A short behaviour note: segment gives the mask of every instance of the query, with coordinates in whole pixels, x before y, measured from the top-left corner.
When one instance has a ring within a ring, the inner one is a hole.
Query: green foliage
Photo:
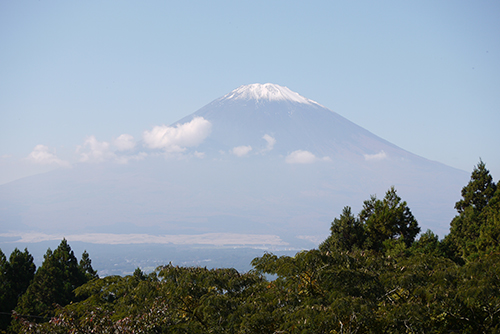
[[[462,189],[462,199],[457,202],[455,206],[459,214],[452,220],[450,228],[450,234],[446,236],[445,242],[448,248],[448,253],[451,258],[460,258],[463,260],[470,260],[482,254],[486,254],[489,252],[500,251],[499,243],[500,229],[499,221],[500,213],[500,194],[498,189],[484,163],[481,160],[473,170],[469,184]]]
[[[425,233],[421,234],[418,240],[413,243],[411,247],[411,252],[418,254],[423,254],[435,256],[444,256],[444,252],[442,251],[442,247],[438,236],[428,229]]]
[[[365,245],[366,248],[378,251],[384,250],[384,241],[390,239],[399,239],[403,240],[407,247],[411,246],[420,229],[417,222],[406,203],[396,193],[395,187],[391,187],[387,192],[383,200],[379,200],[374,196],[364,202],[363,208],[359,215],[360,219],[365,225],[366,240]]]
[[[432,255],[434,248],[414,246],[423,251],[397,252],[396,256],[373,251],[325,252],[314,250],[299,252],[294,257],[266,254],[253,260],[254,272],[242,274],[233,269],[186,268],[170,265],[158,268],[154,274],[146,275],[139,271],[127,277],[112,276],[93,280],[76,289],[76,294],[86,299],[58,309],[50,322],[39,324],[22,320],[22,331],[29,333],[66,333],[70,332],[87,333],[341,333],[496,333],[500,328],[500,254],[492,254],[460,266],[445,257]],[[421,245],[433,245],[435,240],[434,235],[428,231]],[[395,239],[388,241],[398,246],[408,251],[404,242]],[[267,282],[261,274],[276,274],[276,279]]]
[[[11,322],[10,312],[15,308],[19,298],[25,292],[33,278],[36,268],[31,255],[26,248],[23,253],[16,248],[11,254],[8,261],[3,253],[0,249],[0,313],[0,330],[6,330]]]
[[[382,295],[383,291],[378,279],[376,270],[380,265],[371,255],[358,251],[348,253],[331,252],[327,254],[314,250],[298,253],[293,257],[277,257],[271,254],[267,254],[260,258],[254,259],[252,263],[258,272],[277,275],[278,277],[269,286],[278,301],[274,306],[273,316],[277,332],[282,331],[286,333],[313,332],[348,332],[358,330],[367,331],[374,326],[374,310],[376,306],[376,299]]]
[[[76,297],[82,301],[78,303],[74,303],[68,307],[76,316],[86,318],[87,310],[97,309],[108,312],[111,320],[115,321],[125,317],[140,314],[153,304],[157,296],[158,284],[157,278],[153,275],[139,280],[135,275],[126,277],[114,276],[110,276],[93,280],[75,289]]]
[[[86,250],[83,251],[81,259],[79,263],[79,270],[84,273],[86,277],[86,281],[89,281],[93,279],[98,278],[97,271],[93,269],[92,265],[91,264],[91,260],[89,255]]]
[[[136,268],[136,269],[133,274],[134,279],[136,279],[138,281],[142,281],[146,279],[146,277],[140,268]]]
[[[471,179],[467,186],[463,187],[461,193],[463,198],[455,204],[455,208],[459,213],[463,213],[469,207],[479,212],[483,210],[488,204],[490,200],[493,196],[497,188],[492,177],[486,167],[485,163],[480,160],[477,166],[475,166],[471,176]]]
[[[365,241],[365,232],[362,224],[359,219],[355,218],[351,211],[351,207],[345,206],[340,218],[335,218],[330,228],[331,234],[320,246],[319,249],[324,252],[329,251],[350,251],[354,249],[362,248]]]
[[[161,280],[161,286],[162,294],[166,297],[172,309],[171,317],[175,320],[175,325],[171,329],[175,331],[193,333],[214,333],[235,332],[242,324],[242,318],[247,314],[240,309],[247,306],[247,299],[260,291],[262,286],[260,284],[264,280],[259,276],[251,273],[241,274],[233,269],[217,269],[209,270],[205,268],[185,268],[169,265],[159,269],[158,276]]]
[[[500,187],[498,187],[494,195],[490,200],[488,204],[483,211],[484,218],[484,222],[481,226],[479,236],[476,243],[476,247],[479,254],[488,254],[492,252],[500,252]]]
[[[65,305],[77,300],[73,290],[84,283],[89,279],[85,275],[89,273],[79,266],[76,258],[67,241],[63,239],[60,244],[53,253],[49,248],[44,256],[44,261],[41,267],[37,271],[31,283],[19,301],[16,311],[20,314],[25,315],[47,317],[54,314],[54,305]]]
[[[9,295],[10,287],[10,283],[8,279],[6,274],[8,263],[5,255],[0,248],[0,312],[4,313],[6,314],[0,314],[0,330],[5,330],[8,326],[10,322],[10,317],[8,313],[10,312],[10,306],[9,308],[10,300]]]
[[[417,222],[406,203],[398,196],[393,186],[387,191],[383,200],[378,200],[375,196],[371,196],[370,200],[365,201],[362,209],[357,218],[352,214],[350,207],[344,207],[343,211],[339,218],[335,218],[330,229],[332,234],[318,247],[322,252],[341,251],[352,251],[358,249],[372,250],[384,252],[389,250],[394,251],[395,246],[402,250],[410,247],[415,239],[420,230]]]
[[[233,269],[225,269],[185,268],[170,265],[159,268],[154,274],[147,276],[137,270],[133,275],[124,277],[112,276],[93,280],[76,289],[76,295],[86,299],[58,309],[54,318],[48,323],[38,325],[33,323],[23,322],[23,331],[68,332],[77,328],[83,332],[115,333],[117,331],[121,333],[222,333],[248,332],[253,333],[256,328],[262,329],[272,324],[262,318],[262,314],[250,317],[248,312],[260,306],[251,301],[259,297],[265,287],[265,280],[260,276],[252,273],[242,274]]]
[[[33,278],[36,270],[33,257],[26,248],[23,253],[16,248],[10,255],[7,269],[6,274],[11,284],[10,288],[16,299],[18,298],[25,292]]]

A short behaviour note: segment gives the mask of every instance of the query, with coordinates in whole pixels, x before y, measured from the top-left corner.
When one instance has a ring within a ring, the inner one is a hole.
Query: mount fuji
[[[273,249],[297,249],[314,247],[328,236],[331,222],[347,204],[357,213],[372,193],[381,198],[391,186],[395,186],[401,198],[407,202],[423,231],[429,228],[441,236],[446,234],[454,212],[453,208],[468,177],[467,173],[413,154],[381,138],[314,101],[307,99],[285,87],[273,84],[253,84],[240,87],[169,126],[163,125],[144,131],[142,140],[136,145],[123,145],[114,151],[99,155],[88,153],[82,155],[81,162],[66,168],[17,180],[0,186],[0,244],[7,242],[24,243],[51,240],[59,238],[96,244],[149,244],[231,246]]]
[[[255,84],[246,86],[242,86],[202,108],[196,112],[180,120],[179,123],[186,123],[196,117],[201,117],[213,123],[213,133],[200,146],[201,151],[226,150],[240,146],[251,147],[261,151],[273,149],[273,153],[287,155],[296,150],[306,151],[318,156],[322,156],[341,161],[361,163],[368,160],[382,160],[391,156],[393,162],[397,159],[419,159],[417,157],[376,136],[316,102],[303,97],[287,88],[272,84]]]

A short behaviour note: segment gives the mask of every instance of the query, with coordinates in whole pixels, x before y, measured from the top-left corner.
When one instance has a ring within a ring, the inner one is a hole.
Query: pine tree
[[[442,252],[440,248],[440,243],[438,235],[434,234],[429,228],[425,233],[421,234],[419,239],[413,243],[412,247],[412,252],[418,254],[422,254],[436,256],[443,256]]]
[[[83,251],[81,259],[79,263],[79,269],[85,273],[86,279],[88,281],[99,277],[96,270],[94,270],[91,264],[91,260],[89,255],[86,250]]]
[[[10,287],[10,283],[6,275],[8,263],[5,255],[0,248],[0,312],[2,312],[0,315],[0,331],[6,329],[10,322],[10,305],[9,307],[10,301],[9,295]]]
[[[414,217],[406,202],[402,200],[397,194],[395,188],[391,187],[387,192],[383,200],[379,200],[373,195],[371,199],[364,202],[363,208],[359,215],[360,220],[365,226],[366,240],[364,247],[378,251],[383,250],[384,241],[397,239],[403,241],[408,248],[413,242],[415,238],[420,231],[417,220]]]
[[[484,163],[480,161],[473,171],[469,183],[461,190],[462,198],[454,205],[459,214],[452,220],[449,233],[444,240],[448,247],[449,254],[450,258],[459,257],[466,259],[477,254],[480,246],[478,240],[483,230],[483,241],[488,238],[486,230],[490,227],[494,226],[495,215],[498,210],[494,210],[494,205],[490,206],[490,202],[494,197],[497,187],[492,178]],[[491,226],[487,227],[488,216],[492,222]]]
[[[469,207],[471,207],[477,211],[480,212],[486,207],[496,191],[496,187],[492,177],[486,168],[485,164],[481,159],[477,166],[475,166],[471,176],[471,179],[467,185],[462,188],[461,194],[463,198],[455,204],[455,208],[460,215]]]
[[[0,254],[0,307],[0,311],[6,314],[0,315],[0,329],[6,330],[9,324],[10,324],[11,318],[8,314],[16,307],[18,300],[26,290],[33,279],[36,267],[33,261],[33,258],[26,248],[23,252],[15,248],[7,261],[3,253]]]
[[[33,256],[29,253],[27,249],[22,252],[16,248],[11,254],[9,258],[9,262],[7,270],[7,276],[11,283],[11,289],[14,296],[16,300],[26,291],[34,276],[36,269],[34,262]]]
[[[362,223],[353,215],[349,206],[345,206],[339,218],[335,218],[331,225],[330,232],[331,230],[331,235],[320,245],[319,249],[324,252],[329,251],[350,251],[356,248],[361,248],[364,242],[365,236]]]
[[[37,271],[33,280],[29,286],[26,292],[21,298],[16,309],[20,314],[25,315],[46,317],[53,315],[54,305],[59,305],[63,306],[71,302],[76,300],[74,289],[86,282],[87,278],[84,271],[79,266],[77,260],[66,239],[63,239],[60,244],[53,252],[49,248],[44,256],[44,261],[41,267]]]
[[[500,252],[500,188],[497,184],[497,189],[494,195],[490,200],[487,207],[484,209],[485,223],[481,227],[480,233],[479,237],[477,241],[477,249],[482,253]]]

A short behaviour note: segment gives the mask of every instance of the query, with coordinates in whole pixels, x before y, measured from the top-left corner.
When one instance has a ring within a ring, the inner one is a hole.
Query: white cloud
[[[378,153],[374,154],[364,154],[364,157],[366,161],[379,161],[387,158],[387,154],[382,150]]]
[[[291,153],[287,156],[285,160],[287,163],[294,164],[305,164],[314,163],[317,159],[315,155],[308,151],[300,150],[298,150]]]
[[[135,146],[136,145],[134,139],[134,137],[128,134],[123,134],[116,138],[113,142],[114,146],[119,150],[117,151],[123,151],[132,150]]]
[[[182,152],[188,147],[193,147],[202,143],[211,132],[211,123],[202,117],[195,117],[192,121],[182,124],[178,124],[174,127],[166,126],[156,126],[150,131],[145,131],[143,135],[143,139],[147,147],[154,149],[163,149],[169,152]]]
[[[38,164],[48,165],[49,164],[53,164],[65,167],[69,167],[70,166],[69,162],[59,159],[54,153],[50,152],[48,147],[44,145],[37,145],[32,152],[28,155],[27,159],[32,162]]]
[[[235,147],[231,150],[231,154],[232,153],[237,156],[240,157],[247,155],[252,149],[252,147],[250,146],[237,146],[239,147]]]
[[[77,147],[77,151],[80,155],[80,161],[85,162],[101,162],[107,160],[116,158],[116,156],[110,149],[110,143],[104,141],[100,142],[93,136],[89,136],[85,141],[83,145]]]
[[[80,155],[80,162],[88,162],[97,163],[111,160],[121,164],[125,164],[132,160],[143,160],[148,154],[144,152],[140,152],[134,155],[118,154],[115,152],[130,150],[135,146],[135,142],[132,136],[127,134],[123,134],[113,141],[113,146],[109,142],[103,141],[101,142],[97,140],[95,136],[88,137],[81,146],[77,146],[76,152]]]
[[[195,157],[202,159],[205,157],[205,153],[203,152],[201,152],[195,151],[194,154]]]
[[[272,150],[276,142],[276,139],[271,136],[267,134],[266,134],[262,137],[265,141],[266,139],[267,145],[265,151],[269,151]]]

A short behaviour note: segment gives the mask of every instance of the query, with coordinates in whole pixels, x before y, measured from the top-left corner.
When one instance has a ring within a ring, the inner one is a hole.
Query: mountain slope
[[[197,116],[202,117],[213,123],[212,135],[200,146],[201,150],[219,149],[224,148],[229,149],[236,146],[247,145],[265,150],[266,142],[262,137],[267,134],[275,139],[276,143],[273,148],[280,154],[288,154],[295,150],[308,150],[320,156],[328,156],[335,158],[364,159],[365,155],[377,154],[383,151],[387,153],[397,150],[397,147],[353,123],[336,113],[283,87],[271,84],[259,85],[255,84],[241,87],[207,105],[196,112],[180,120],[179,123],[185,123]]]

